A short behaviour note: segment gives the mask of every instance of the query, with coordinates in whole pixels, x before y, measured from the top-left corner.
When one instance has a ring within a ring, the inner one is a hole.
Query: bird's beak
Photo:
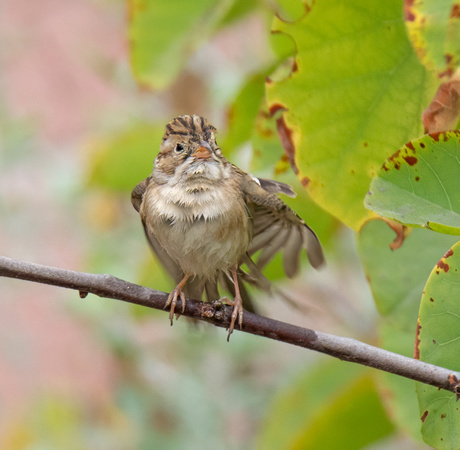
[[[208,143],[204,141],[200,141],[200,145],[192,155],[194,157],[197,159],[207,159],[211,157],[212,153],[212,151]]]

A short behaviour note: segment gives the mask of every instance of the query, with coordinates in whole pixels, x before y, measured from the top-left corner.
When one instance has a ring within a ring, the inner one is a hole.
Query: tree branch
[[[453,392],[458,396],[460,388],[460,373],[387,351],[350,338],[340,337],[295,326],[245,311],[242,331],[313,350],[347,361],[364,365],[395,374]],[[0,276],[20,279],[72,289],[80,291],[80,297],[90,293],[103,297],[116,299],[156,309],[163,310],[168,294],[134,284],[106,274],[94,274],[78,272],[20,261],[0,256]],[[210,303],[187,299],[184,315],[199,320],[214,324],[215,326],[228,328],[233,308],[218,302]],[[177,304],[177,310],[182,311],[181,305]]]

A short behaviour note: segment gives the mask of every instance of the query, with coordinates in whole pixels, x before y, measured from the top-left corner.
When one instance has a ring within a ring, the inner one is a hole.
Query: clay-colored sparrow
[[[292,277],[298,271],[300,251],[305,248],[312,267],[317,268],[323,264],[324,258],[321,246],[315,234],[297,214],[275,195],[281,193],[291,196],[295,195],[290,186],[275,181],[254,178],[226,160],[216,142],[215,135],[216,129],[203,118],[195,115],[185,115],[176,118],[166,125],[166,131],[154,164],[153,173],[135,187],[132,193],[132,203],[140,215],[149,242],[157,256],[177,284],[169,296],[165,307],[170,306],[170,318],[172,324],[178,297],[185,309],[185,295],[199,300],[205,290],[209,301],[220,299],[218,284],[235,295],[232,301],[225,298],[225,302],[234,306],[229,332],[229,337],[232,332],[237,318],[241,327],[243,319],[243,305],[248,308],[249,297],[242,281],[246,281],[262,288],[268,288],[269,283],[260,271],[274,256],[278,251],[283,251],[283,265],[287,276]],[[261,250],[256,263],[250,257]],[[248,274],[239,267],[246,263]]]

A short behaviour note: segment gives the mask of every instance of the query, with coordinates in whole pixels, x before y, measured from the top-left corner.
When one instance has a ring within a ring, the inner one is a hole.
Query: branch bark
[[[430,385],[456,393],[458,398],[460,389],[460,373],[384,350],[353,339],[328,334],[296,326],[245,311],[242,331],[324,353],[342,360],[357,363],[398,375]],[[92,274],[67,270],[20,261],[0,256],[0,276],[25,280],[77,290],[83,298],[88,292],[102,297],[116,299],[156,309],[163,310],[168,294],[131,283],[107,274]],[[233,308],[218,302],[210,303],[187,299],[185,310],[182,315],[213,324],[219,327],[228,328]],[[183,306],[178,303],[176,311],[181,311]]]

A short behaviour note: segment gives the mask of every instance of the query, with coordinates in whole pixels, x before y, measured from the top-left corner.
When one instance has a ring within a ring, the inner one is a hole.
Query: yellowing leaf
[[[295,42],[297,50],[295,70],[287,80],[267,84],[267,96],[272,111],[284,109],[285,132],[293,149],[299,179],[308,185],[309,193],[319,205],[354,229],[358,229],[372,213],[365,210],[362,201],[368,189],[370,181],[379,169],[383,161],[405,142],[422,132],[420,117],[433,91],[433,80],[419,61],[407,37],[404,21],[402,0],[381,1],[357,0],[344,1],[333,0],[315,3],[301,21],[290,24],[275,19],[273,29],[290,35]]]
[[[457,0],[415,0],[405,2],[406,12],[406,20],[409,36],[421,61],[428,69],[436,72],[438,76],[451,75],[455,69],[460,63],[460,2]]]

